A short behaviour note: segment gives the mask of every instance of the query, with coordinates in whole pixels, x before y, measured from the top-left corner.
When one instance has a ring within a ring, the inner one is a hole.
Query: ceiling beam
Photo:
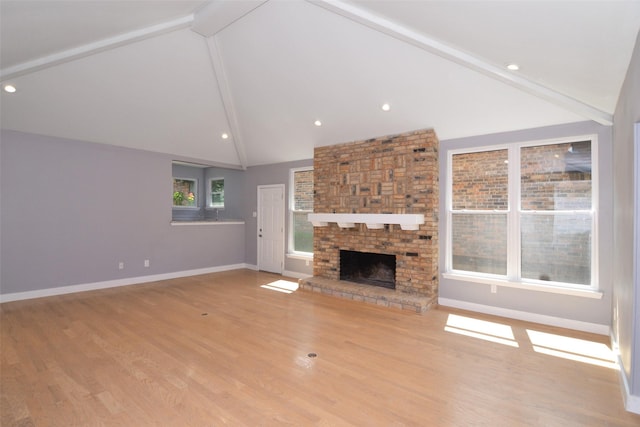
[[[233,99],[223,61],[217,43],[216,36],[206,37],[210,59],[215,77],[217,81],[220,94],[231,133],[230,138],[234,144],[240,164],[243,170],[247,168],[247,159],[246,152],[237,118],[236,110],[234,106]]]
[[[510,72],[503,67],[495,65],[475,56],[447,45],[439,41],[358,7],[340,0],[306,0],[311,3],[373,29],[400,40],[481,73],[559,106],[584,117],[604,125],[613,125],[613,115],[608,113],[514,73]]]
[[[104,51],[180,29],[189,27],[193,21],[195,15],[191,14],[180,18],[115,36],[43,57],[0,70],[0,81],[3,81],[53,66],[68,62]]]
[[[225,28],[249,13],[267,1],[265,0],[245,0],[241,1],[235,0],[214,0],[196,13],[191,29],[195,32],[205,37],[213,36]]]

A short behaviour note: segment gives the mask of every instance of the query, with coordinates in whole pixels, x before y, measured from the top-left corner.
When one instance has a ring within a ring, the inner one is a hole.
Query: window
[[[208,207],[222,209],[224,208],[224,178],[213,178],[209,180]]]
[[[193,179],[179,178],[173,178],[173,207],[197,207],[197,181]]]
[[[313,212],[313,168],[302,168],[292,169],[290,175],[290,204],[290,224],[289,253],[310,256],[313,252],[313,226],[307,219],[307,214]]]
[[[572,288],[596,288],[595,271],[596,212],[595,137],[565,141],[527,143],[474,150],[454,150],[449,153],[447,271],[485,278],[498,278],[512,282]]]

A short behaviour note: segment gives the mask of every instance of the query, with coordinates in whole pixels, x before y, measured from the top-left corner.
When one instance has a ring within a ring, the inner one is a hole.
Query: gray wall
[[[252,216],[252,212],[257,212],[257,186],[262,185],[281,184],[285,184],[285,207],[286,211],[285,226],[286,233],[285,238],[288,243],[289,235],[288,225],[290,220],[288,210],[289,190],[289,173],[291,168],[295,168],[309,166],[313,166],[313,159],[309,159],[300,161],[252,167],[247,168],[245,179],[246,177],[245,197],[246,203],[244,216],[246,220],[246,262],[249,264],[257,265],[257,219]],[[297,272],[306,275],[312,275],[313,271],[313,266],[311,261],[307,267],[305,260],[291,258],[285,256],[285,270]]]
[[[639,35],[615,111],[613,133],[613,154],[614,174],[613,178],[614,228],[614,256],[615,264],[613,272],[614,287],[613,310],[613,335],[618,344],[624,372],[633,395],[640,397],[640,285],[636,276],[634,280],[634,270],[638,270],[638,253],[634,254],[634,238],[639,239],[640,230],[634,229],[634,217],[637,225],[639,213],[634,207],[635,197],[639,183],[634,180],[634,159],[638,154],[634,145],[634,124],[640,122],[640,33]]]
[[[171,226],[172,159],[165,155],[110,146],[3,130],[0,136],[0,188],[2,196],[0,211],[0,292],[4,294],[196,269],[245,263],[245,234],[243,225],[207,226]],[[143,266],[144,259],[150,259],[151,265],[148,269]],[[120,261],[126,263],[123,270],[117,269]]]
[[[605,296],[601,300],[574,296],[562,295],[514,288],[498,287],[497,293],[491,293],[489,285],[441,278],[439,296],[460,301],[507,309],[604,325],[610,325],[612,288],[612,252],[613,248],[612,231],[612,157],[611,128],[599,125],[593,122],[572,124],[497,134],[441,141],[440,146],[440,192],[441,196],[439,234],[440,232],[440,260],[441,272],[444,272],[446,248],[445,243],[447,220],[445,205],[447,174],[446,168],[448,151],[453,149],[512,143],[591,134],[598,134],[599,188],[599,215],[598,219],[599,241],[599,285]]]

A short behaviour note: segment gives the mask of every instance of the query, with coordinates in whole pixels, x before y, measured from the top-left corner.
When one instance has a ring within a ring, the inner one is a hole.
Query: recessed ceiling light
[[[226,133],[222,133],[221,135],[222,139],[226,139],[225,140],[229,138],[229,135]]]
[[[387,103],[386,103],[382,105],[381,108],[384,111],[389,111],[390,109],[390,105]]]
[[[519,70],[519,65],[514,63],[511,63],[507,65],[507,69],[512,70],[510,71],[515,71]]]
[[[316,120],[314,123],[314,125],[318,127],[322,126],[322,122],[320,120]]]
[[[17,89],[16,88],[16,87],[10,84],[8,84],[4,86],[4,91],[8,93],[15,93]]]

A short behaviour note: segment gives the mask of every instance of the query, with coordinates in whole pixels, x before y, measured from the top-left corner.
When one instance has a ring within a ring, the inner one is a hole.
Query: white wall
[[[634,179],[634,158],[638,158],[638,147],[634,147],[634,128],[636,123],[640,122],[640,33],[633,54],[614,114],[613,139],[614,184],[613,188],[614,198],[614,253],[615,267],[613,273],[614,284],[613,307],[613,336],[618,345],[624,375],[630,396],[635,396],[635,412],[640,412],[640,285],[638,281],[638,253],[634,254],[634,239],[638,244],[640,230],[634,228],[634,223],[639,224],[636,195],[640,184]]]

